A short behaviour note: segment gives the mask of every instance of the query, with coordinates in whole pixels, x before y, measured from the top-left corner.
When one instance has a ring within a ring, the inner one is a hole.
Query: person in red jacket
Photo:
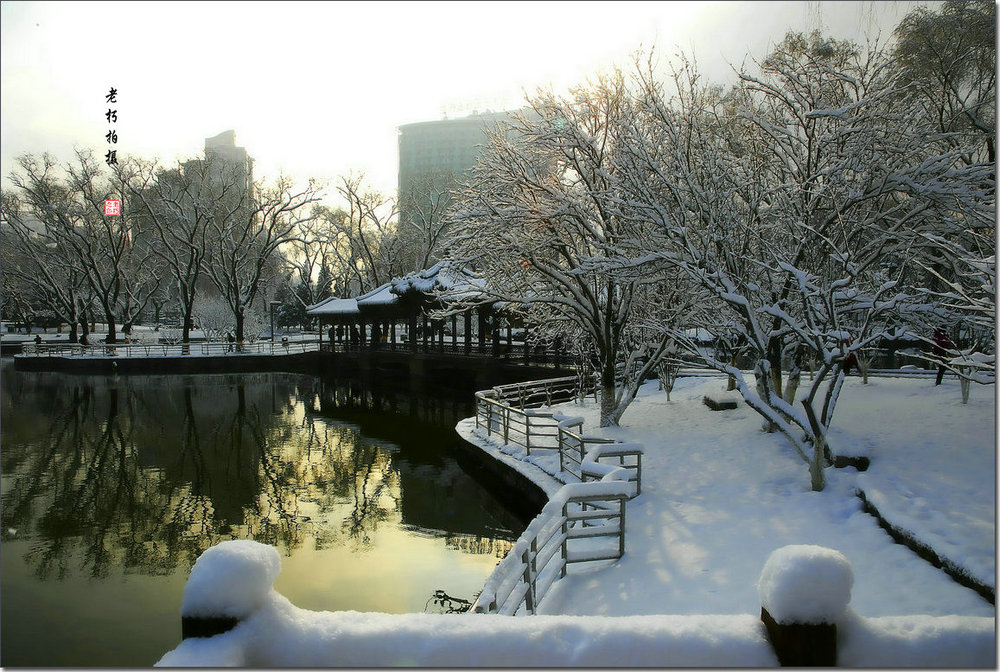
[[[951,342],[946,332],[943,328],[936,328],[933,335],[933,355],[940,360],[935,384],[936,386],[941,384],[946,367],[943,361],[952,346]]]

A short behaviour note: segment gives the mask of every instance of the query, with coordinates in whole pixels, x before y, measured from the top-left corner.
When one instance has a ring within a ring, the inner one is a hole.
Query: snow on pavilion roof
[[[356,298],[359,307],[364,306],[389,305],[398,302],[399,298],[393,291],[392,283],[389,282],[374,289]]]
[[[397,303],[402,295],[411,290],[427,295],[437,292],[445,292],[441,299],[455,301],[480,296],[485,282],[462,269],[456,269],[446,261],[442,261],[429,268],[397,278],[355,298],[331,298],[308,307],[306,311],[308,315],[358,315],[361,308],[368,306],[385,306]]]
[[[306,312],[310,315],[334,315],[359,314],[357,300],[353,298],[349,298],[345,299],[341,298],[332,297],[317,304],[307,307]]]
[[[444,292],[444,296],[438,297],[444,300],[455,300],[471,298],[482,294],[482,289],[485,285],[485,281],[474,276],[466,270],[452,266],[449,261],[442,261],[429,268],[412,273],[392,281],[393,292],[400,295],[412,290],[424,294],[430,294],[436,292]]]

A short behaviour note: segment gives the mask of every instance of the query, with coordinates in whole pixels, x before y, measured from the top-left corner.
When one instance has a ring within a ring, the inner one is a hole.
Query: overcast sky
[[[702,71],[713,81],[732,81],[730,63],[738,66],[746,57],[762,57],[787,31],[821,29],[832,37],[860,40],[881,30],[884,37],[918,3],[910,2],[573,2],[0,2],[0,137],[4,183],[19,154],[49,152],[65,162],[76,147],[90,147],[104,157],[108,129],[118,132],[117,152],[170,161],[201,154],[205,138],[231,128],[256,161],[256,176],[272,179],[280,170],[300,180],[310,176],[330,181],[352,172],[364,172],[371,186],[391,193],[396,187],[398,125],[464,115],[474,109],[513,109],[540,86],[562,90],[616,64],[625,65],[634,51],[656,45],[658,52],[695,54]],[[118,90],[117,104],[108,106],[104,96],[112,86]],[[104,116],[109,106],[117,110],[118,121],[110,125]]]

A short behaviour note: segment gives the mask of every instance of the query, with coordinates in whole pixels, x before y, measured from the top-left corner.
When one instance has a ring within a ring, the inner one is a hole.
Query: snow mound
[[[195,562],[186,585],[181,609],[182,617],[214,617],[223,616],[241,619],[247,617],[263,604],[281,570],[281,561],[277,548],[249,540],[229,540],[212,547],[203,552]]]
[[[790,545],[775,550],[768,558],[761,573],[758,588],[761,604],[778,623],[801,623],[805,624],[834,623],[843,615],[850,600],[854,579],[852,567],[846,557],[838,551],[815,545]]]

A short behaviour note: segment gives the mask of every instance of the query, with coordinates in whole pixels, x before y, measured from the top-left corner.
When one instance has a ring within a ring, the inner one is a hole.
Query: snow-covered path
[[[898,515],[922,541],[942,545],[941,552],[992,584],[995,562],[995,526],[994,387],[975,387],[969,405],[961,405],[954,380],[936,388],[928,379],[874,379],[867,387],[854,379],[848,380],[831,439],[835,450],[872,457],[872,468],[862,475],[853,469],[828,469],[828,487],[823,493],[810,492],[807,469],[780,435],[762,433],[760,417],[742,403],[737,410],[713,412],[700,402],[705,392],[723,387],[723,379],[679,379],[670,402],[650,383],[623,418],[623,427],[598,430],[595,406],[564,405],[564,413],[584,416],[586,433],[640,442],[645,446],[643,494],[628,504],[627,555],[619,561],[572,567],[570,575],[556,583],[540,605],[540,613],[586,615],[683,614],[754,614],[760,610],[756,584],[767,555],[786,544],[816,544],[840,550],[854,566],[855,582],[851,607],[865,617],[917,614],[995,616],[995,608],[985,600],[893,541],[872,516],[863,513],[854,489],[859,482],[876,494],[883,515]]]

